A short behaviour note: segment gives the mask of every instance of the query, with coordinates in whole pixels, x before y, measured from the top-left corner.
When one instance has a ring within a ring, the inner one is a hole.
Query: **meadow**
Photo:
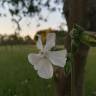
[[[38,77],[38,76],[34,70],[32,65],[30,64],[29,63],[27,58],[28,54],[32,52],[36,52],[36,48],[33,46],[20,46],[16,45],[18,46],[1,46],[0,49],[0,96],[54,96],[54,83],[53,79],[48,80],[44,80],[44,79]],[[95,91],[96,93],[96,50],[95,48],[91,48],[88,56],[87,65],[85,71],[86,72],[85,77],[85,92],[86,96],[96,96],[96,95],[92,95]]]

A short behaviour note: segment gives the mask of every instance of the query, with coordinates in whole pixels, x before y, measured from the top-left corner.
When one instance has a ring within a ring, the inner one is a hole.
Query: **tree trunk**
[[[83,44],[81,44],[78,50],[73,58],[74,58],[74,63],[72,65],[71,80],[71,96],[83,96],[84,94],[83,87],[84,89],[84,72],[86,60],[89,49],[88,46],[87,46]],[[87,5],[88,1],[86,0],[71,0],[70,3],[70,4],[69,19],[68,17],[69,21],[68,25],[70,30],[71,28],[72,30],[72,26],[75,24],[77,24],[85,28],[86,29],[87,29],[86,27],[86,23],[87,19],[86,21],[87,11]]]
[[[57,69],[56,70],[54,75],[54,79],[56,84],[56,96],[68,96],[64,94],[70,94],[67,92],[72,92],[68,90],[70,90],[69,87],[70,89],[71,78],[70,74],[68,75],[67,76],[64,72],[64,69],[59,68]]]
[[[89,49],[86,45],[82,44],[81,44],[80,48],[79,48],[77,53],[76,54],[74,58],[74,64],[72,66],[72,71],[69,76],[66,76],[66,79],[59,79],[59,83],[60,81],[64,82],[62,84],[63,88],[63,90],[62,88],[62,87],[58,87],[61,88],[59,89],[64,91],[60,92],[62,93],[57,96],[83,96],[83,89],[84,75],[84,71],[86,60],[87,54]],[[74,24],[77,24],[85,28],[86,30],[86,23],[87,19],[86,21],[87,9],[86,10],[87,6],[86,8],[87,4],[87,0],[65,0],[65,7],[64,5],[65,11],[64,9],[66,19],[67,21],[68,26],[69,30],[69,32],[72,28]],[[67,35],[66,40],[67,44],[66,42],[65,46],[68,50],[70,53],[70,50],[71,40],[69,35]],[[63,76],[62,74],[63,78],[65,75]],[[60,83],[56,84],[59,85],[59,84]],[[67,79],[67,83],[66,81]],[[71,91],[70,89],[71,87]]]
[[[59,75],[57,75],[61,77],[58,77],[56,84],[57,84],[57,91],[59,95],[57,96],[83,96],[84,89],[83,91],[84,85],[84,71],[85,73],[84,69],[85,69],[87,54],[88,56],[89,47],[83,44],[81,44],[79,48],[77,53],[75,54],[74,59],[74,64],[72,64],[72,71],[69,75],[65,75],[62,70],[61,72],[59,69]],[[63,11],[64,9],[65,18],[66,18],[69,31],[70,33],[70,31],[75,23],[76,24],[77,24],[83,27],[84,27],[85,30],[96,31],[96,22],[93,21],[96,21],[96,0],[64,0],[64,4]],[[69,34],[66,36],[65,45],[65,46],[68,50],[70,52],[71,39],[70,38]]]
[[[83,96],[84,94],[84,89],[83,91],[84,85],[84,74],[85,70],[84,72],[85,68],[86,60],[88,53],[89,48],[86,46],[82,44],[81,44],[80,48],[79,48],[77,53],[75,54],[73,58],[74,58],[74,63],[72,65],[71,80],[71,89],[72,87],[71,92],[71,96]]]

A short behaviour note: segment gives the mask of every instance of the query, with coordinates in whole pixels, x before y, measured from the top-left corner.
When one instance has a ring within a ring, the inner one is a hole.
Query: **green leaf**
[[[87,45],[91,47],[96,47],[96,35],[95,35],[90,32],[85,32],[82,34],[81,41],[82,42]]]
[[[74,25],[74,26],[71,32],[70,31],[71,39],[71,49],[72,53],[78,52],[77,51],[81,43],[81,41],[80,40],[84,31],[84,29],[78,25]]]

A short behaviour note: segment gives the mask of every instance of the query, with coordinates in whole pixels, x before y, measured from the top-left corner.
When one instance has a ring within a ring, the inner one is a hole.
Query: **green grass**
[[[86,71],[85,78],[85,86],[86,96],[96,96],[96,48],[91,48],[88,55],[87,62],[86,70],[85,73]],[[95,93],[95,95],[91,95],[94,93]]]
[[[36,72],[35,70],[34,72],[33,66],[30,64],[29,63],[27,59],[28,54],[32,52],[36,52],[36,49],[34,47],[30,46],[12,46],[14,47],[9,46],[5,47],[6,46],[2,46],[1,48],[0,46],[0,96],[54,96],[54,85],[53,80],[46,80],[39,78]],[[89,52],[87,64],[86,68],[85,81],[85,88],[86,96],[95,96],[91,94],[96,91],[96,50],[95,48],[91,48],[90,52]]]
[[[44,80],[38,77],[31,64],[30,65],[27,59],[28,54],[31,52],[35,51],[35,48],[31,46],[15,46],[11,47],[9,46],[7,47],[0,47],[0,96],[53,96],[53,90],[54,92],[53,84],[53,80]]]

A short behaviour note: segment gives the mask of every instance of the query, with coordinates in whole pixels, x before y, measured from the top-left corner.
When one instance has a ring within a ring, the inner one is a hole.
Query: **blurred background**
[[[63,0],[1,0],[0,3],[0,96],[56,96],[55,84],[53,78],[49,80],[45,80],[41,78],[38,77],[36,72],[31,64],[29,64],[27,57],[29,53],[33,53],[37,52],[37,48],[36,48],[34,40],[33,40],[36,33],[37,32],[41,30],[45,30],[50,28],[54,31],[55,29],[57,38],[56,43],[60,48],[64,48],[64,33],[68,31],[67,25],[64,14],[64,4]],[[87,64],[85,70],[85,92],[86,96],[96,96],[96,70],[96,49],[94,48],[90,48],[90,49],[87,60]]]

